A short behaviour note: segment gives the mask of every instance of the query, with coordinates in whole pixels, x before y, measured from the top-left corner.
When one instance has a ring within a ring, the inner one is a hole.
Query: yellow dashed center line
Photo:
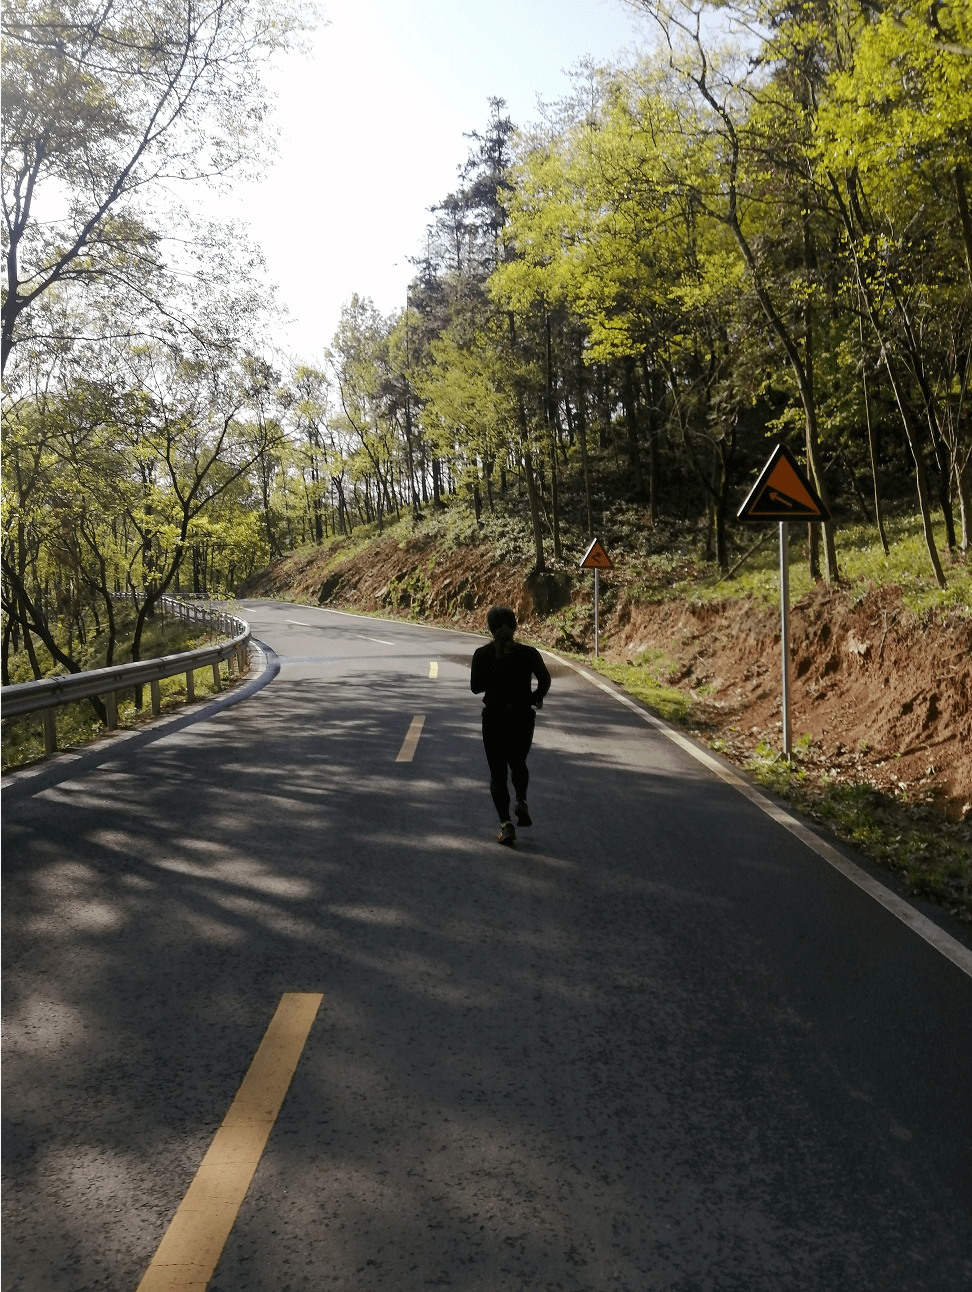
[[[414,715],[395,762],[411,762],[414,756],[416,747],[424,725],[425,715]]]
[[[429,678],[438,678],[439,662],[434,660],[430,662],[429,669]]]
[[[136,1292],[205,1292],[251,1182],[322,1001],[322,995],[313,993],[288,993],[283,996],[224,1121],[216,1133]]]

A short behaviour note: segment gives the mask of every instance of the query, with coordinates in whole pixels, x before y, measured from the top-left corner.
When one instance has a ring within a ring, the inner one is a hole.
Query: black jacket
[[[525,711],[532,705],[539,706],[551,685],[550,675],[539,652],[535,648],[514,642],[508,654],[498,655],[494,642],[490,642],[477,649],[472,659],[470,687],[473,693],[484,693],[484,705],[490,709],[508,709]],[[532,677],[537,678],[537,688],[532,690]]]

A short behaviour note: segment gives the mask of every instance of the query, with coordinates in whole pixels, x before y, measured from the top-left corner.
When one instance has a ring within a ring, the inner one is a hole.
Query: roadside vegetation
[[[755,552],[758,533],[733,531],[728,541],[738,568],[727,578],[704,559],[704,526],[665,518],[649,528],[635,501],[615,502],[608,510],[604,539],[617,567],[602,577],[601,659],[593,661],[592,576],[575,568],[588,539],[582,523],[564,523],[564,558],[540,579],[530,564],[528,503],[511,495],[477,524],[472,506],[460,499],[416,522],[408,514],[379,533],[373,524],[347,544],[339,536],[286,554],[241,586],[240,593],[444,624],[481,633],[489,604],[502,601],[515,606],[526,638],[588,663],[656,712],[737,764],[748,775],[894,874],[905,892],[933,900],[965,922],[972,922],[972,595],[965,563],[953,563],[947,592],[895,556],[922,541],[919,521],[892,503],[886,529],[897,538],[887,558],[873,528],[854,520],[836,530],[841,551],[854,550],[855,571],[837,589],[807,581],[793,590],[793,667],[810,657],[814,665],[793,680],[795,750],[792,765],[780,757],[778,555],[774,529]],[[950,683],[953,701],[923,730],[927,710],[913,700],[941,692]],[[814,701],[812,691],[820,674],[829,680],[832,693]],[[793,542],[792,560],[806,556],[806,535]],[[831,634],[818,629],[823,604]],[[808,640],[801,626],[818,621]]]
[[[188,624],[171,616],[158,615],[148,621],[143,636],[143,658],[149,659],[190,650],[215,642],[217,638],[211,630]],[[44,756],[43,717],[39,714],[2,720],[2,768],[4,772],[30,764]],[[89,701],[83,700],[60,706],[54,711],[58,748],[63,750],[75,748],[103,735],[105,728]],[[137,705],[134,691],[117,693],[118,726],[121,731],[152,719],[151,709]],[[115,649],[122,660],[129,654],[137,616],[134,607],[121,604],[118,610]],[[78,651],[79,663],[87,670],[106,666],[107,634],[103,632],[90,636]],[[168,712],[186,701],[185,675],[160,680],[162,711]],[[11,682],[30,681],[33,676],[30,660],[24,650],[12,655],[9,663]],[[198,670],[194,679],[196,697],[201,700],[214,692],[211,669]],[[39,647],[39,661],[46,677],[65,672]],[[232,682],[227,673],[224,684]]]
[[[562,99],[517,124],[494,97],[449,193],[429,196],[432,216],[402,308],[384,316],[363,292],[348,300],[331,341],[316,356],[283,356],[268,345],[273,306],[256,251],[234,230],[194,225],[163,174],[207,184],[246,172],[266,155],[264,65],[275,49],[298,42],[315,17],[299,0],[257,7],[230,0],[211,9],[7,5],[4,17],[4,249],[11,276],[3,303],[2,681],[85,665],[91,640],[115,660],[149,651],[153,608],[165,591],[230,596],[236,589],[479,627],[488,601],[507,599],[539,641],[583,656],[592,642],[589,588],[574,566],[595,531],[617,562],[603,586],[606,673],[761,776],[778,776],[779,714],[775,536],[735,525],[736,510],[776,441],[787,444],[834,515],[830,523],[791,528],[795,726],[812,751],[779,784],[896,867],[949,865],[972,811],[969,546],[972,541],[972,227],[968,141],[972,132],[972,14],[966,2],[857,7],[642,4],[658,37],[655,48],[573,71]],[[922,852],[909,825],[867,828],[859,820],[926,810],[942,829]],[[124,642],[111,621],[117,593],[136,591],[140,609]],[[46,194],[65,215],[51,227],[37,221]]]

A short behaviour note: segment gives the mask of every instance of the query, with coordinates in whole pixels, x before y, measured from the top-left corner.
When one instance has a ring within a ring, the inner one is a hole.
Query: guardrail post
[[[10,706],[16,716],[30,716],[35,723],[39,711],[43,724],[45,756],[50,756],[57,751],[56,708],[62,704],[96,696],[104,697],[107,731],[114,732],[119,726],[119,693],[125,696],[133,689],[140,708],[145,682],[150,685],[152,714],[158,716],[161,712],[161,677],[185,675],[187,702],[195,701],[194,675],[197,668],[205,667],[198,657],[213,659],[213,655],[225,657],[230,680],[241,677],[251,668],[248,624],[221,611],[205,612],[195,605],[167,599],[166,607],[170,614],[195,618],[217,627],[234,639],[223,643],[215,650],[207,646],[166,658],[161,671],[157,660],[144,661],[63,677],[53,691],[47,679],[2,687],[6,717]],[[219,657],[212,665],[214,691],[223,690]]]

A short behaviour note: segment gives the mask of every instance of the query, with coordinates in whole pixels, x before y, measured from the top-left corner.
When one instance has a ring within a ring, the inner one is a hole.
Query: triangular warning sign
[[[598,539],[595,538],[586,551],[580,563],[580,568],[605,570],[613,568],[613,563]]]
[[[832,517],[794,457],[783,444],[778,444],[749,494],[737,513],[737,520],[754,522],[800,520],[828,520]]]

